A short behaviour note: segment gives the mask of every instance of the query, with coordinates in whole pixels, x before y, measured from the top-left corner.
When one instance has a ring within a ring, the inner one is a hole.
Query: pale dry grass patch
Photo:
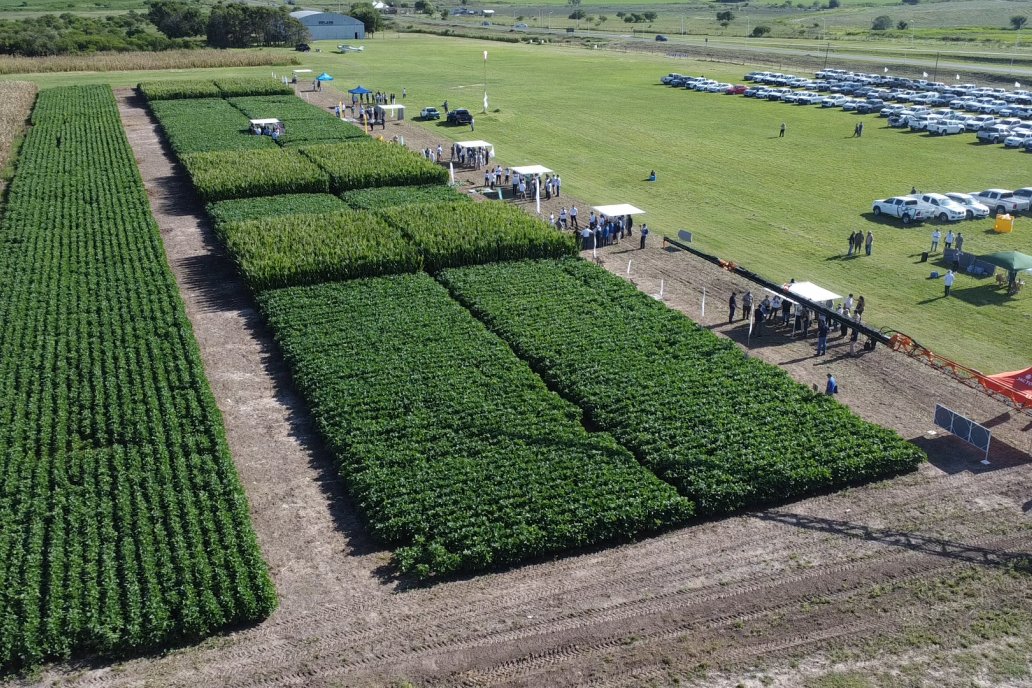
[[[38,88],[35,83],[20,81],[0,81],[0,170],[6,166],[13,143],[22,133],[24,124],[28,118],[34,102]]]
[[[0,74],[46,73],[57,72],[91,71],[104,72],[120,71],[261,66],[300,64],[297,58],[283,53],[270,51],[198,49],[194,50],[175,50],[160,52],[109,52],[90,55],[70,55],[38,57],[0,56]]]

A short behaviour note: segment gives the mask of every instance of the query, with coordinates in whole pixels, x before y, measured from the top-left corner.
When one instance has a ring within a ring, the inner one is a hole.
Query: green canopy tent
[[[1025,270],[1032,270],[1032,256],[1016,251],[1004,251],[982,256],[979,259],[1002,268],[1008,271],[1008,281],[1012,286],[1017,279],[1017,272]]]

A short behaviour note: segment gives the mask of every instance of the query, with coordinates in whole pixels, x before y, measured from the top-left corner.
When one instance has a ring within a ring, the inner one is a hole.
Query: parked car
[[[1004,125],[995,124],[979,129],[976,134],[976,138],[980,141],[988,143],[997,144],[1002,143],[1010,133],[1010,128]]]
[[[932,216],[940,222],[959,221],[966,219],[967,215],[965,207],[945,195],[936,193],[930,193],[917,196],[918,200],[928,204],[934,208]]]
[[[747,89],[747,86],[739,84],[730,86],[732,87],[725,89],[724,93],[728,95],[740,95],[744,94]]]
[[[440,119],[440,113],[436,107],[424,107],[420,112],[420,118],[424,120],[436,120]]]
[[[1012,213],[1029,210],[1030,204],[1029,199],[1016,196],[1013,191],[993,188],[972,194],[977,199],[988,206],[997,214],[1006,213]]]
[[[664,42],[668,41],[668,38],[664,35],[656,35],[654,39],[658,42]]]
[[[847,96],[839,94],[835,94],[822,98],[820,104],[822,108],[840,107],[848,100]]]
[[[919,222],[929,218],[931,207],[915,198],[903,196],[875,200],[872,207],[874,215],[879,216],[886,215],[900,219],[905,226],[915,222]]]
[[[307,43],[301,43],[296,45],[295,51],[300,52],[310,52],[311,48]]]
[[[473,120],[473,116],[467,109],[459,108],[449,112],[446,119],[447,123],[453,125],[467,125],[471,124]]]
[[[1011,130],[1009,135],[1003,141],[1005,147],[1012,148],[1024,148],[1028,140],[1032,140],[1032,129],[1025,127],[1019,127]]]
[[[967,130],[972,132],[976,132],[985,127],[991,126],[996,123],[995,117],[988,115],[975,115],[967,122],[966,126]]]
[[[951,192],[944,195],[964,207],[967,219],[980,219],[987,218],[990,213],[990,208],[970,194],[955,192]]]
[[[945,119],[945,118],[930,122],[926,127],[926,131],[930,134],[943,136],[949,134],[957,134],[965,131],[964,121],[956,119]]]
[[[1023,187],[1014,191],[1015,196],[1023,199],[1032,203],[1032,187]]]

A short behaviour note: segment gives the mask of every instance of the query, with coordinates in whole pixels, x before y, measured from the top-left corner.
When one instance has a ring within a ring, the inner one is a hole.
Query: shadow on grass
[[[920,227],[924,221],[915,221],[908,225],[904,225],[900,219],[883,214],[877,216],[873,211],[861,213],[860,217],[866,221],[877,225],[889,227],[897,229],[911,229]]]
[[[1032,463],[1032,458],[1025,452],[994,437],[991,441],[989,455],[990,465],[982,464],[981,460],[985,457],[985,453],[955,436],[944,431],[939,431],[935,436],[924,435],[908,440],[913,444],[919,447],[928,455],[929,463],[945,473],[952,475],[963,472],[968,472],[978,474]]]
[[[996,306],[1007,305],[1015,299],[1015,295],[1009,295],[1006,289],[997,286],[995,281],[961,289],[954,288],[949,295],[977,307],[986,306]]]

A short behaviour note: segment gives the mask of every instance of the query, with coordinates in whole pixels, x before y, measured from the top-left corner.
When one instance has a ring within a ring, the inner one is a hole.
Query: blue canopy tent
[[[355,95],[364,95],[373,92],[363,87],[360,85],[355,88],[349,90],[348,93]]]
[[[325,72],[319,75],[319,76],[315,78],[319,81],[330,81],[334,80],[334,77]]]

